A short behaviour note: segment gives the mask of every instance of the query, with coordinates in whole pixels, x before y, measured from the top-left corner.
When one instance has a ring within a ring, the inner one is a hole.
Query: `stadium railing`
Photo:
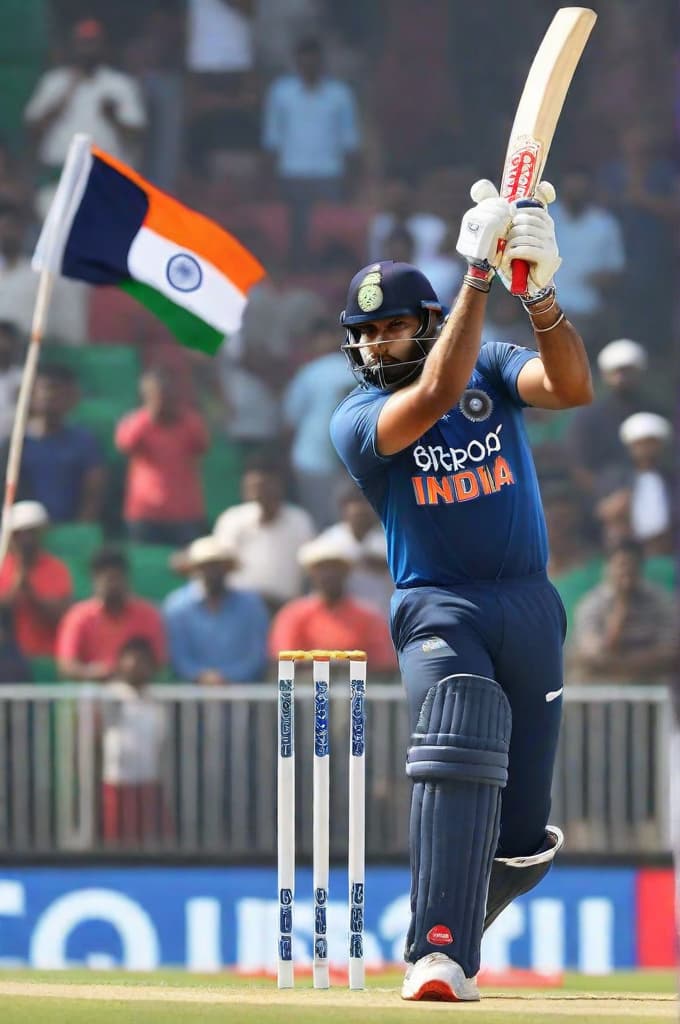
[[[153,687],[150,693],[164,711],[166,734],[158,775],[162,805],[142,810],[143,829],[122,829],[119,839],[104,838],[102,801],[102,731],[119,701],[104,685],[6,685],[0,688],[0,857],[98,855],[201,858],[240,861],[272,861],[276,850],[276,686],[266,683],[202,689],[168,684]],[[666,686],[572,685],[565,689],[564,718],[554,780],[552,821],[564,828],[570,853],[637,855],[665,854],[669,849],[668,795],[671,710]],[[409,736],[402,686],[375,684],[369,691],[367,714],[367,856],[374,859],[405,859],[410,785],[403,771]],[[347,828],[347,699],[341,682],[332,691],[331,726],[331,845],[334,856],[342,857]],[[311,855],[312,710],[311,688],[305,679],[300,683],[296,725],[299,848],[302,859]]]

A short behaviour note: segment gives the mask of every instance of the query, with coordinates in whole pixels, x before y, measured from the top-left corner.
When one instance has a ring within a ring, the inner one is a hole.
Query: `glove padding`
[[[497,191],[490,181],[482,180],[473,185],[470,193],[477,205],[466,211],[462,218],[460,232],[455,248],[471,265],[487,265],[494,268],[499,266],[503,253],[499,242],[504,242],[511,225],[511,207],[507,200],[499,198]]]
[[[555,190],[550,182],[541,182],[536,189],[534,199],[542,205],[528,206],[519,206],[515,203],[511,204],[512,214],[512,223],[508,233],[502,258],[497,272],[507,289],[511,290],[512,271],[511,262],[515,259],[525,260],[529,265],[527,292],[532,295],[550,285],[555,274],[561,264],[555,234],[554,222],[545,207],[548,203],[553,202],[556,196]]]

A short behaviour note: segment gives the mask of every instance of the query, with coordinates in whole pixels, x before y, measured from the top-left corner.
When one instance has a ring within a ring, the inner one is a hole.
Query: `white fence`
[[[152,694],[165,711],[167,734],[160,765],[158,801],[143,810],[144,829],[122,830],[117,840],[106,828],[102,781],[102,722],[116,699],[107,688],[84,685],[3,686],[0,690],[0,854],[44,855],[71,852],[119,852],[273,860],[276,848],[276,686],[268,684],[210,689],[168,685],[153,687]],[[668,810],[670,710],[666,687],[607,686],[567,687],[562,734],[555,772],[551,820],[566,829],[569,852],[654,853],[668,850]],[[403,769],[409,734],[401,686],[375,684],[367,691],[367,855],[373,858],[406,857],[410,786]],[[347,817],[347,685],[332,683],[331,738],[331,847],[333,855],[344,855]],[[303,857],[311,852],[311,763],[312,745],[311,688],[302,680],[296,700],[298,843]]]

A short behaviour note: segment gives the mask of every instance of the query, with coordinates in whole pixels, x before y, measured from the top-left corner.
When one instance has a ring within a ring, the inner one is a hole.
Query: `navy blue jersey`
[[[494,342],[483,346],[467,388],[459,402],[415,442],[394,456],[381,456],[376,449],[377,420],[389,393],[374,387],[358,387],[334,410],[330,434],[339,456],[380,517],[386,533],[389,566],[397,588],[429,585],[447,587],[472,581],[520,578],[545,571],[547,559],[547,537],[537,478],[523,420],[523,403],[516,388],[519,371],[537,353],[514,345]]]

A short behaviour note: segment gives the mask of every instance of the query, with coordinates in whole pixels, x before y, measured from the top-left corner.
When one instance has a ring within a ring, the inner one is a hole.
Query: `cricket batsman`
[[[405,769],[413,784],[410,819],[411,917],[405,952],[404,999],[477,1000],[482,932],[515,897],[533,888],[547,872],[564,838],[549,822],[551,784],[562,706],[562,647],[567,626],[563,604],[547,576],[547,536],[536,474],[522,416],[523,406],[559,410],[591,402],[591,375],[583,341],[560,307],[552,280],[561,261],[547,204],[556,197],[547,181],[536,189],[536,205],[519,207],[500,197],[491,183],[483,180],[470,189],[476,205],[464,214],[456,248],[469,266],[453,308],[446,318],[428,279],[410,264],[386,261],[366,266],[352,278],[341,320],[347,331],[343,347],[359,385],[334,411],[330,433],[341,459],[380,517],[386,534],[394,591],[390,623],[406,691],[412,734]],[[496,277],[509,289],[512,259],[529,262],[528,290],[520,298],[534,330],[538,352],[499,340],[479,346],[489,291]]]

